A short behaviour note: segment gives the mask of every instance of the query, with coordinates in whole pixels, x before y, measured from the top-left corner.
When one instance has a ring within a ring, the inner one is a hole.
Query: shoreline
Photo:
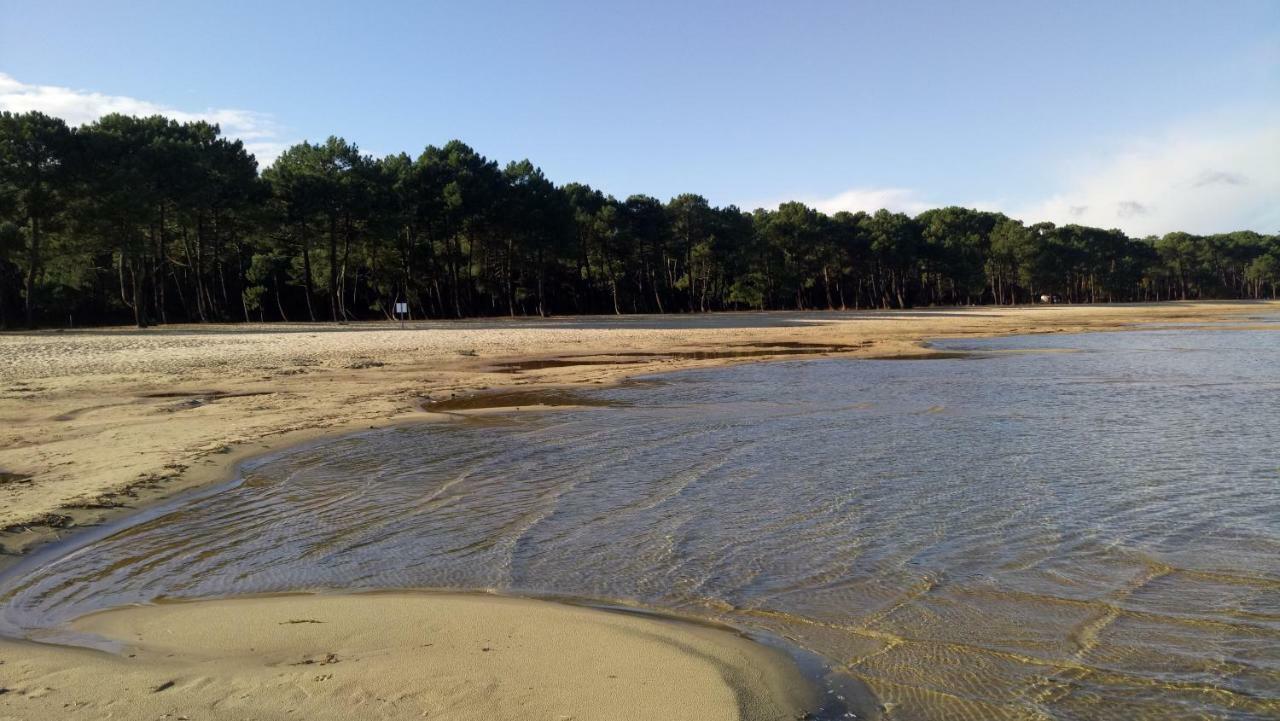
[[[450,599],[464,605],[468,616],[494,600],[510,604],[521,613],[547,605],[603,616],[620,614],[650,627],[646,635],[663,636],[684,655],[708,658],[708,645],[749,660],[736,667],[725,665],[718,669],[737,704],[700,705],[690,721],[704,721],[729,708],[743,721],[788,721],[799,718],[823,721],[853,717],[879,719],[879,709],[872,692],[854,677],[834,672],[828,660],[767,631],[750,629],[623,600],[533,593],[510,593],[480,588],[405,588],[320,588],[269,593],[155,601],[105,609],[74,618],[69,623],[31,633],[0,616],[0,666],[8,653],[35,658],[23,670],[27,676],[53,672],[41,664],[60,665],[72,661],[71,655],[84,652],[104,654],[118,661],[131,647],[125,637],[141,636],[131,621],[150,621],[155,609],[174,607],[230,609],[240,618],[251,601],[279,602],[294,615],[303,615],[308,602],[335,598],[369,601],[370,610],[380,612],[381,598]],[[241,484],[246,465],[305,447],[371,430],[421,423],[450,423],[477,416],[545,410],[571,410],[588,406],[566,404],[499,406],[482,403],[479,407],[460,410],[433,410],[425,404],[419,412],[375,426],[329,429],[319,434],[305,434],[269,448],[243,448],[229,456],[220,478],[156,498],[153,502],[90,526],[80,527],[64,538],[48,539],[19,555],[0,557],[0,591],[31,569],[56,560],[133,525],[162,517],[193,501],[222,493]],[[102,678],[128,672],[113,662],[79,661],[87,668],[78,680],[95,689],[88,696],[101,695]],[[649,708],[637,709],[629,699],[626,711],[617,715],[594,708],[601,718],[660,721],[682,718]],[[709,683],[684,681],[661,693],[682,697],[686,702],[722,691]],[[100,635],[94,619],[123,617],[127,620],[112,627],[111,636]],[[606,645],[634,650],[625,638],[609,637]],[[208,647],[194,643],[197,657],[208,657]],[[26,689],[17,689],[28,700],[42,698]],[[485,720],[526,718],[498,714]],[[103,703],[96,699],[75,702],[77,706]],[[489,393],[481,392],[459,400],[482,398]],[[689,632],[704,645],[689,643]],[[312,708],[313,718],[327,717]],[[447,718],[470,718],[467,712]]]
[[[0,559],[0,573],[34,550],[78,529],[110,523],[190,490],[229,480],[243,462],[291,447],[407,422],[436,422],[461,415],[530,408],[533,403],[448,410],[449,402],[505,393],[561,391],[612,385],[640,376],[741,363],[826,357],[865,359],[928,358],[939,353],[928,346],[930,339],[1127,330],[1146,324],[1227,323],[1247,315],[1280,311],[1277,301],[1214,301],[1090,306],[1039,306],[764,314],[758,317],[796,319],[796,325],[729,326],[716,328],[574,329],[572,325],[654,319],[666,327],[685,319],[681,316],[570,317],[552,322],[580,335],[605,336],[588,345],[580,338],[555,344],[563,328],[544,328],[490,353],[453,347],[418,362],[398,356],[387,362],[367,358],[378,348],[358,348],[353,362],[323,365],[317,371],[342,384],[348,393],[326,394],[318,384],[295,380],[317,364],[304,356],[300,367],[231,368],[238,376],[221,373],[230,362],[190,363],[178,373],[149,370],[113,375],[88,362],[70,372],[36,375],[14,372],[6,346],[29,340],[57,346],[64,338],[117,339],[122,335],[158,338],[317,335],[345,336],[455,333],[482,334],[525,333],[533,319],[509,321],[510,327],[475,329],[474,324],[506,326],[507,321],[431,321],[425,330],[387,328],[384,324],[333,327],[303,324],[281,331],[268,326],[181,326],[139,331],[130,327],[76,332],[70,335],[44,331],[0,334],[0,392],[0,421],[16,421],[7,437],[0,436],[0,501]],[[154,411],[179,414],[162,405],[172,400],[187,413],[240,405],[213,423],[204,418],[155,440],[144,432],[155,425]],[[148,458],[118,463],[130,454],[117,447],[104,454],[104,435],[119,443],[121,434],[164,444],[138,453]],[[70,446],[32,462],[30,448],[64,443],[63,427],[90,425]],[[80,407],[84,395],[103,396],[93,383],[101,375],[119,384],[112,403]],[[272,415],[244,429],[237,424],[257,416],[252,401],[267,395],[277,400]],[[324,400],[308,418],[295,417],[290,400]],[[74,407],[44,418],[35,414],[45,401]],[[386,390],[369,394],[363,388],[382,379],[390,382]],[[859,327],[865,323],[902,326],[894,332]],[[687,316],[696,322],[727,315],[743,317],[750,313]],[[231,385],[232,391],[191,386]],[[623,334],[623,344],[602,343]],[[283,375],[257,376],[257,372],[274,370]],[[53,379],[53,388],[32,383]]]
[[[667,721],[671,719],[771,721],[800,718],[827,703],[784,652],[733,630],[674,617],[659,617],[553,601],[470,592],[374,591],[279,594],[122,607],[81,617],[70,624],[75,631],[113,639],[123,646],[121,654],[0,638],[0,658],[6,657],[6,694],[0,694],[0,718],[50,718],[72,710],[121,718],[352,718],[524,719],[532,717]]]
[[[260,615],[248,601],[276,603],[291,616],[306,615],[308,604],[333,599],[358,600],[371,617],[381,613],[382,599],[450,599],[468,616],[487,603],[504,602],[520,613],[546,606],[585,611],[602,619],[610,615],[623,616],[650,627],[644,635],[664,638],[684,655],[719,658],[705,644],[747,660],[739,666],[717,670],[738,702],[736,706],[723,705],[717,710],[736,709],[734,717],[748,721],[790,721],[801,718],[822,721],[850,718],[880,719],[880,709],[873,693],[858,679],[833,669],[829,660],[766,630],[748,628],[622,599],[570,596],[553,593],[506,592],[491,589],[438,587],[364,588],[316,587],[301,590],[176,599],[161,598],[150,602],[112,607],[82,615],[60,625],[29,631],[0,617],[0,666],[7,656],[18,656],[19,678],[53,674],[56,668],[76,660],[76,654],[93,654],[73,676],[94,690],[75,706],[102,704],[103,680],[130,671],[118,662],[138,656],[128,638],[142,638],[138,623],[153,623],[157,608],[225,609],[239,620]],[[221,484],[190,489],[139,511],[59,541],[47,543],[9,567],[0,567],[0,593],[10,580],[19,580],[30,569],[73,553],[130,526],[162,517],[190,502],[222,493],[239,485],[244,477],[239,472]],[[186,639],[187,647],[165,655],[167,665],[176,655],[179,664],[191,661],[182,654],[189,651],[194,659],[227,661],[221,654],[210,655],[206,641]],[[667,721],[678,717],[630,706],[621,714],[602,713],[602,719]],[[662,693],[698,699],[718,689],[703,682],[691,689],[687,680]],[[0,684],[5,693],[16,691],[26,700],[38,699],[53,688],[22,686],[16,689]],[[324,440],[313,439],[256,455],[265,458]],[[608,638],[606,645],[634,651],[626,638]],[[465,415],[516,412],[516,408],[490,408],[470,412]],[[700,707],[696,721],[717,717],[710,709]],[[95,620],[122,618],[123,622],[101,628]],[[526,718],[498,714],[485,720]],[[561,649],[534,652],[540,654],[560,655]],[[689,642],[690,630],[703,644]],[[14,698],[0,698],[1,709]],[[254,458],[235,464],[237,471]],[[466,712],[449,718],[471,718]],[[328,718],[314,709],[315,718]],[[562,411],[572,407],[546,406]],[[403,423],[425,422],[417,418]]]

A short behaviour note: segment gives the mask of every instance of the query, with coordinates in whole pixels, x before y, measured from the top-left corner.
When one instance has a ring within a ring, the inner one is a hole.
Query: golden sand
[[[0,695],[0,719],[389,719],[450,719],[460,721],[593,720],[640,721],[780,721],[798,718],[812,702],[805,683],[782,654],[727,631],[546,602],[469,594],[382,593],[322,596],[297,595],[134,607],[92,615],[75,622],[74,628],[125,642],[122,654],[0,641],[0,679],[9,692]]]

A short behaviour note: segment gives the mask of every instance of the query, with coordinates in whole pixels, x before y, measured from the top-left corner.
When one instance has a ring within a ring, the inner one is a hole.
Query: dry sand
[[[593,720],[636,721],[779,721],[796,719],[813,704],[805,683],[782,654],[729,631],[546,602],[466,594],[384,593],[326,596],[289,596],[134,607],[92,615],[75,622],[74,628],[126,642],[124,654],[0,641],[0,681],[9,691],[0,696],[0,721],[71,719],[449,719],[459,721]]]
[[[181,490],[226,477],[237,459],[319,435],[432,417],[422,404],[487,389],[516,390],[499,403],[525,405],[541,398],[533,389],[611,383],[633,374],[760,359],[759,353],[795,351],[794,344],[841,345],[839,352],[865,358],[927,354],[926,338],[1117,329],[1136,323],[1235,321],[1280,310],[1278,303],[1170,303],[1154,305],[1060,306],[778,316],[795,322],[777,328],[699,327],[706,319],[628,318],[617,328],[612,321],[438,323],[398,328],[392,325],[197,326],[0,335],[0,529],[0,543],[12,553]],[[81,621],[82,627],[137,643],[136,658],[0,640],[0,718],[355,718],[692,718],[785,718],[796,711],[785,664],[733,635],[539,602],[470,597],[362,596],[217,601],[111,612]],[[520,370],[502,365],[531,359],[558,361]],[[280,624],[314,616],[324,624]],[[681,354],[712,350],[711,358]],[[321,665],[331,652],[339,662]]]

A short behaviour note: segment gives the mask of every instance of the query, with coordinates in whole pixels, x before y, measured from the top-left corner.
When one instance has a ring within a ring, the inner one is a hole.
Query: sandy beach
[[[960,309],[767,316],[768,327],[750,327],[748,318],[727,316],[724,323],[662,318],[532,320],[395,325],[183,326],[148,330],[116,329],[0,334],[0,540],[11,555],[175,494],[229,477],[237,461],[305,440],[413,420],[445,420],[472,407],[572,403],[572,387],[610,384],[638,374],[729,363],[827,355],[897,357],[930,354],[926,339],[1116,329],[1139,323],[1169,324],[1219,322],[1240,328],[1280,304],[1224,302]],[[122,609],[79,620],[75,628],[124,642],[126,655],[0,640],[0,719],[71,718],[270,718],[629,719],[796,718],[805,708],[804,685],[784,657],[728,632],[543,602],[470,595],[381,594],[240,599]]]
[[[724,630],[552,603],[469,594],[383,593],[329,596],[306,595],[162,605],[98,613],[75,622],[75,629],[124,642],[121,654],[26,643],[0,642],[0,676],[8,692],[0,696],[0,719],[365,719],[440,718],[481,721],[531,719],[762,721],[796,718],[813,704],[804,683],[783,654]]]

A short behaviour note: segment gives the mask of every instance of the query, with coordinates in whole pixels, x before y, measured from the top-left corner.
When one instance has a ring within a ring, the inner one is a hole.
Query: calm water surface
[[[146,600],[313,588],[451,587],[493,589],[637,603],[775,633],[866,682],[889,719],[1280,719],[1280,332],[1185,329],[942,343],[943,349],[983,351],[971,359],[908,361],[796,361],[677,373],[591,393],[607,407],[474,418],[454,423],[404,426],[290,451],[247,467],[242,485],[112,535],[10,582],[0,593],[8,623],[43,629],[88,611]]]

